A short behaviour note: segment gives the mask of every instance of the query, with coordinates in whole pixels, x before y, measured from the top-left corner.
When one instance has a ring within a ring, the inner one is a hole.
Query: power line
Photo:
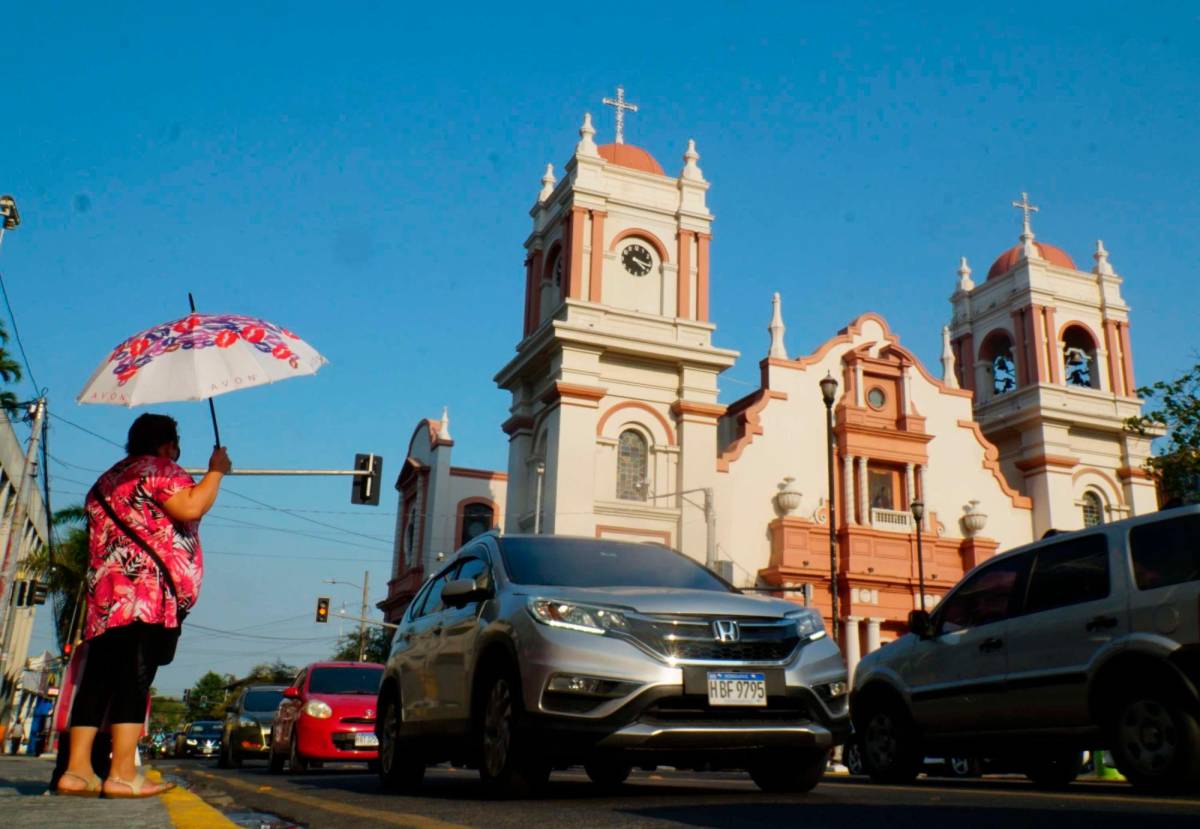
[[[21,339],[15,315],[12,310],[3,277],[3,273],[0,271],[0,294],[2,294],[6,309],[12,325],[14,337],[18,346],[27,373],[27,377],[34,387],[36,393],[42,388],[36,381]]]
[[[190,623],[188,628],[201,630],[229,637],[236,638],[259,639],[277,641],[300,642],[322,641],[338,635],[336,634],[327,634],[316,637],[284,637],[259,634],[251,634],[209,627],[195,623]]]
[[[50,416],[70,426],[99,439],[109,444],[117,447],[123,450],[126,448],[123,445],[87,428],[80,425],[54,412],[49,412]]]

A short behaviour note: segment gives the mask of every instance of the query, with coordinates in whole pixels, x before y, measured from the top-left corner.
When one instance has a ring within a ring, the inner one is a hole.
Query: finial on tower
[[[954,389],[959,388],[955,367],[956,363],[950,336],[950,330],[948,326],[944,326],[942,330],[942,340],[943,344],[941,360],[943,368],[943,383],[948,387]]]
[[[598,149],[593,139],[596,131],[593,126],[590,113],[585,113],[582,125],[579,129],[580,139],[576,147],[576,155],[594,156],[599,157]]]
[[[700,156],[696,149],[694,139],[689,139],[686,151],[683,156],[685,163],[681,174],[681,178],[703,181],[703,174],[697,163]]]
[[[541,180],[542,186],[538,196],[538,203],[544,202],[549,198],[553,191],[556,181],[553,171],[553,163],[547,163],[544,174]]]
[[[779,292],[774,292],[772,302],[773,308],[772,317],[768,329],[771,339],[771,343],[768,358],[789,359],[784,341],[785,326],[782,319],[781,308],[781,297]]]
[[[960,263],[957,271],[958,277],[958,290],[966,292],[973,290],[975,284],[971,278],[972,271],[968,264],[967,256],[961,256]]]
[[[615,98],[605,97],[602,102],[605,105],[611,106],[615,108],[615,143],[620,144],[624,143],[624,137],[623,133],[624,123],[624,115],[625,111],[638,112],[638,105],[624,101],[624,90],[622,86],[618,86]]]
[[[1109,253],[1105,248],[1102,240],[1097,240],[1095,253],[1092,255],[1096,263],[1093,269],[1093,273],[1100,275],[1113,275],[1114,271],[1109,261]]]
[[[1033,243],[1035,238],[1031,225],[1031,214],[1038,212],[1039,208],[1029,203],[1027,192],[1022,192],[1021,202],[1013,201],[1012,206],[1023,211],[1023,228],[1020,240],[1023,245],[1024,259],[1038,258],[1038,253]]]
[[[441,440],[448,441],[452,440],[450,433],[448,410],[448,406],[444,406],[442,415],[440,420],[438,432],[438,438]]]

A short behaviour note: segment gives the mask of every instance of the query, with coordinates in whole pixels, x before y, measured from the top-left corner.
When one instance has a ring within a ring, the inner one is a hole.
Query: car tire
[[[584,769],[591,782],[603,788],[616,788],[622,785],[628,778],[632,770],[632,765],[616,759],[604,758],[600,759],[594,759],[584,764]]]
[[[493,670],[483,676],[476,719],[475,736],[479,760],[479,775],[486,796],[493,798],[518,798],[527,796],[545,785],[551,772],[551,764],[533,756],[530,745],[525,741],[523,723],[524,716],[519,684],[513,672],[504,670]]]
[[[221,748],[218,754],[217,767],[223,769],[228,769],[233,768],[233,764],[232,759],[229,755],[231,754],[231,750],[226,741],[223,740]]]
[[[842,755],[843,763],[851,775],[862,775],[866,774],[865,766],[863,761],[861,744],[854,738],[846,743],[843,747]]]
[[[1135,788],[1154,793],[1173,793],[1191,791],[1200,786],[1200,723],[1193,711],[1182,705],[1175,695],[1163,690],[1148,689],[1127,693],[1115,707],[1108,723],[1109,742],[1116,767]]]
[[[949,775],[954,778],[963,779],[980,777],[982,773],[982,766],[981,761],[976,758],[970,757],[948,757],[946,760],[946,768]]]
[[[862,748],[863,765],[873,781],[880,783],[911,783],[921,770],[923,755],[917,731],[908,712],[899,701],[876,697],[865,701],[864,709],[856,720],[856,728]]]
[[[1026,777],[1039,788],[1050,789],[1063,789],[1076,779],[1082,768],[1083,762],[1083,751],[1067,751],[1065,752],[1047,752],[1026,769]]]
[[[293,774],[303,774],[308,770],[309,764],[299,752],[297,736],[295,730],[293,730],[289,746],[288,771]]]
[[[374,762],[383,790],[395,794],[413,794],[420,789],[426,770],[424,759],[400,738],[401,714],[402,710],[400,696],[392,690],[381,695],[378,717],[379,727],[379,738],[378,759]]]
[[[823,749],[797,751],[762,751],[750,763],[748,769],[751,778],[760,789],[769,793],[802,793],[810,791],[820,782],[828,764],[828,752]]]
[[[274,735],[272,731],[269,741],[268,754],[268,772],[272,774],[281,774],[284,769],[285,759],[282,754],[276,752],[274,744]]]

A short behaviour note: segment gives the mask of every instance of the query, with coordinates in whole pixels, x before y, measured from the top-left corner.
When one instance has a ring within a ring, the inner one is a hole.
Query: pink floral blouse
[[[177,610],[192,608],[198,597],[204,572],[198,531],[199,522],[174,522],[161,506],[180,490],[193,486],[194,480],[175,462],[154,456],[136,456],[123,459],[103,474],[97,482],[100,492],[107,498],[115,513],[159,555],[170,571],[178,593],[178,608],[171,597],[158,565],[110,519],[102,506],[90,496],[86,502],[89,530],[89,569],[87,577],[88,602],[84,636],[90,640],[109,629],[139,621],[173,628],[179,625]]]

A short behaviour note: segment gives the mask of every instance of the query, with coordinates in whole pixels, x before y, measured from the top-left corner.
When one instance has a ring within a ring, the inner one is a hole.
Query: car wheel
[[[272,730],[268,746],[268,771],[272,774],[279,774],[283,772],[285,759],[282,754],[276,752],[275,746],[274,734]]]
[[[750,764],[748,770],[751,778],[762,791],[773,793],[802,793],[812,790],[821,779],[828,763],[828,752],[822,749],[801,751],[762,751]]]
[[[867,702],[867,709],[861,718],[863,727],[860,731],[863,763],[867,772],[875,782],[888,783],[909,783],[915,779],[920,770],[923,757],[916,730],[907,712],[899,702],[884,699]]]
[[[218,759],[217,764],[219,768],[228,769],[233,767],[233,763],[230,756],[231,752],[231,749],[224,740],[218,755]]]
[[[289,759],[288,760],[289,772],[293,774],[304,774],[308,769],[308,763],[299,752],[297,736],[294,729],[290,741]]]
[[[479,713],[477,731],[480,778],[487,796],[499,798],[522,797],[546,784],[551,770],[549,763],[529,757],[530,747],[522,742],[521,718],[523,713],[517,683],[508,672],[495,672],[483,685],[482,709]]]
[[[862,775],[867,772],[864,765],[861,744],[856,740],[851,740],[844,745],[842,755],[843,763],[851,775]]]
[[[383,790],[398,794],[412,794],[420,788],[425,772],[424,759],[402,741],[400,736],[401,716],[401,702],[397,692],[391,691],[381,702],[378,759],[374,762]]]
[[[975,778],[981,776],[981,764],[978,759],[970,757],[951,757],[947,759],[946,766],[951,776],[957,778]]]
[[[1069,751],[1067,752],[1049,752],[1029,766],[1026,771],[1026,775],[1038,788],[1057,789],[1065,788],[1078,776],[1083,764],[1083,751]]]
[[[632,770],[632,766],[619,760],[608,758],[594,759],[584,764],[585,773],[593,783],[604,788],[614,788],[619,786],[627,780]]]
[[[1111,750],[1118,770],[1137,788],[1161,793],[1187,791],[1200,784],[1200,726],[1195,715],[1176,701],[1174,697],[1161,692],[1148,690],[1127,695],[1118,705],[1109,725]]]

